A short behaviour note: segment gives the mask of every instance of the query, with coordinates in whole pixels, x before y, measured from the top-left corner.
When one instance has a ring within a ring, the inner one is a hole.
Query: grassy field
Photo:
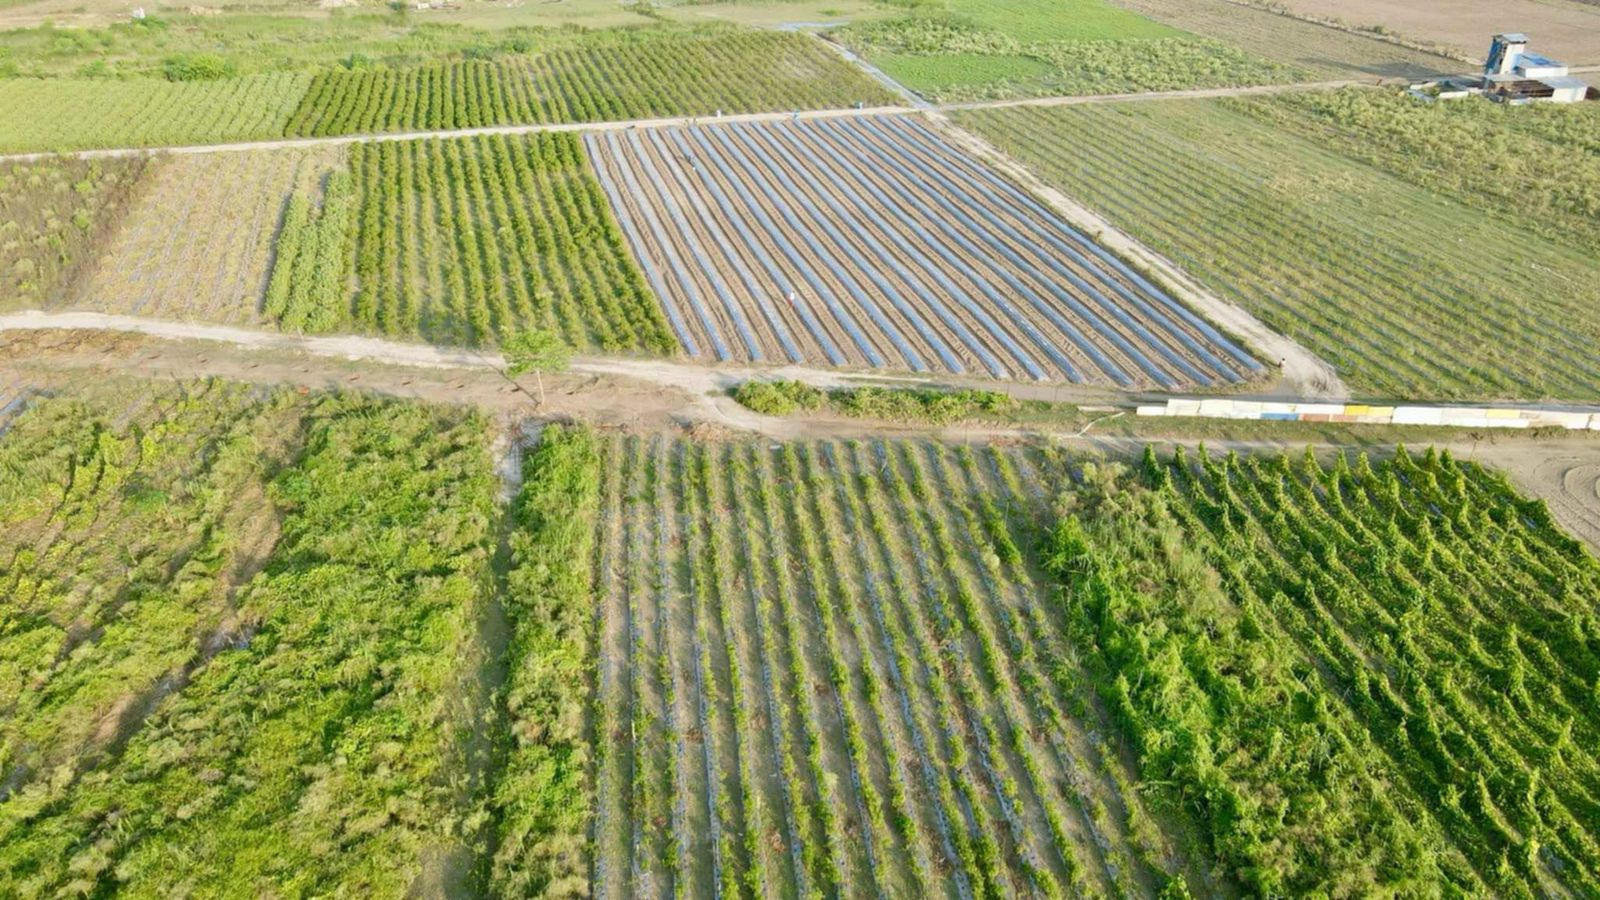
[[[136,147],[259,140],[280,137],[310,82],[309,76],[281,73],[202,82],[178,82],[150,79],[111,80],[89,79],[0,79],[0,152],[54,151],[106,147]]]
[[[1051,603],[1068,618],[1068,635],[1136,749],[1150,803],[1188,811],[1208,834],[1220,867],[1254,895],[1374,894],[1446,891],[1516,895],[1596,892],[1600,859],[1593,814],[1600,767],[1580,748],[1600,734],[1592,697],[1600,672],[1600,563],[1552,525],[1543,503],[1519,499],[1502,478],[1434,453],[1414,457],[1402,451],[1390,461],[1272,457],[1147,457],[1138,471],[1085,465],[1043,552],[1044,566],[1060,583]]]
[[[1441,398],[1592,399],[1600,395],[1600,363],[1592,349],[1600,339],[1600,315],[1592,302],[1600,289],[1591,249],[1551,240],[1539,228],[1489,209],[1496,199],[1492,180],[1474,173],[1474,155],[1436,156],[1431,169],[1405,162],[1408,144],[1394,135],[1427,134],[1437,114],[1418,104],[1387,109],[1403,116],[1391,129],[1365,128],[1332,138],[1333,120],[1302,110],[1318,101],[1301,98],[1223,102],[1185,101],[1096,107],[978,111],[957,117],[1063,189],[1227,297],[1330,361],[1361,394],[1378,397]],[[1564,200],[1561,185],[1530,168],[1521,183],[1540,186],[1544,203],[1573,218],[1582,206]],[[1463,184],[1442,195],[1362,161],[1391,159],[1412,178]],[[1277,122],[1283,116],[1304,116],[1299,133]]]
[[[1269,63],[1218,42],[1189,35],[1100,0],[995,4],[952,0],[941,6],[922,7],[910,15],[855,24],[838,32],[838,37],[906,86],[931,99],[946,101],[1044,95],[1106,93],[1270,83],[1300,78],[1302,74],[1291,67]]]
[[[1419,79],[1446,74],[1457,74],[1469,67],[1459,61],[1359,35],[1355,35],[1226,0],[1114,0],[1121,7],[1192,34],[1220,41],[1251,55],[1292,67],[1316,79]]]

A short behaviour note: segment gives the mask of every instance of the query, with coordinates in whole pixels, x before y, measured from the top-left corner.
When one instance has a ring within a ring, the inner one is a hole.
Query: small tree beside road
[[[551,331],[534,330],[515,334],[507,339],[502,346],[502,352],[506,362],[506,374],[514,380],[530,372],[536,375],[540,405],[545,403],[545,394],[542,383],[542,374],[564,372],[571,363],[573,350]]]

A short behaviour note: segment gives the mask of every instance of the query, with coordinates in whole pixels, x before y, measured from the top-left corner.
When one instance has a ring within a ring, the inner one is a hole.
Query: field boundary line
[[[224,143],[88,149],[69,151],[35,151],[0,155],[0,163],[28,162],[62,158],[97,159],[165,154],[182,155],[241,152],[404,141],[498,135],[515,136],[542,133],[590,133],[703,125],[889,116],[1023,106],[1050,106],[1249,96],[1383,84],[1383,79],[1326,81],[1158,92],[1043,97],[940,104],[920,103],[914,106],[883,106],[710,115],[686,116],[592,122],[540,123],[311,137],[279,138]]]
[[[1045,107],[1188,99],[1203,99],[1256,96],[1305,91],[1326,90],[1357,86],[1377,86],[1386,83],[1383,78],[1369,79],[1343,79],[1313,82],[1299,82],[1280,84],[1089,95],[1070,95],[946,103],[931,107],[931,111],[944,112],[1022,107]]]
[[[912,90],[866,59],[842,44],[832,40],[822,33],[808,31],[809,34],[884,87],[904,99],[913,107],[920,110],[928,110],[936,108],[934,104]]]

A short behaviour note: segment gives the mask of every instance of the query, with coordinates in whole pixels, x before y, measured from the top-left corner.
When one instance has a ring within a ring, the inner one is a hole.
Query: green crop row
[[[1600,684],[1600,564],[1553,526],[1542,503],[1523,501],[1500,478],[1441,454],[1409,455],[1402,449],[1391,462],[1321,465],[1314,457],[1157,457],[1149,450],[1137,474],[1115,466],[1085,466],[1048,543],[1044,564],[1061,586],[1055,598],[1094,673],[1101,693],[1137,750],[1146,790],[1191,813],[1223,866],[1256,895],[1449,893],[1541,896],[1557,886],[1578,895],[1596,892],[1600,847],[1593,812],[1600,767],[1582,748],[1600,733],[1593,697]]]

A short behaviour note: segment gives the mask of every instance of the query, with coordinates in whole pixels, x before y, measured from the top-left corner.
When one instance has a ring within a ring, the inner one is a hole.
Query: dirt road
[[[896,115],[922,111],[952,109],[974,109],[1023,105],[1056,105],[1123,102],[1137,100],[1227,97],[1333,88],[1373,83],[1369,81],[1330,81],[1299,84],[1148,93],[1037,98],[1026,100],[1003,100],[935,106],[920,102],[915,106],[896,106],[727,115],[719,117],[693,116],[578,123],[555,123],[299,138],[213,144],[83,150],[65,153],[41,152],[0,155],[0,162],[17,162],[62,157],[89,159],[123,157],[158,153],[202,154],[344,145],[362,143],[490,135],[517,135],[550,132],[600,132],[673,127],[714,122],[773,122],[798,118],[804,120]]]
[[[531,421],[581,419],[600,428],[647,430],[686,428],[701,433],[750,433],[773,439],[911,437],[978,443],[1049,440],[1120,456],[1139,452],[1146,443],[1165,443],[1158,437],[1105,436],[1047,429],[963,424],[945,427],[832,418],[773,418],[752,412],[726,395],[726,389],[753,370],[714,369],[653,360],[580,360],[569,373],[546,379],[547,403],[538,406],[532,393],[497,372],[495,355],[348,338],[313,339],[246,332],[248,341],[221,344],[199,336],[208,332],[241,330],[167,323],[141,331],[14,329],[14,317],[0,317],[0,384],[21,384],[45,392],[111,376],[188,379],[211,377],[312,390],[356,389],[424,401],[472,405],[501,420],[509,434]],[[1561,524],[1600,553],[1600,446],[1582,435],[1541,439],[1498,434],[1478,442],[1468,438],[1443,444],[1460,458],[1503,468],[1521,490],[1545,499]],[[1232,440],[1207,438],[1208,447],[1246,451],[1298,451],[1305,447],[1303,438]],[[832,371],[781,369],[768,371],[822,386],[893,382]]]

